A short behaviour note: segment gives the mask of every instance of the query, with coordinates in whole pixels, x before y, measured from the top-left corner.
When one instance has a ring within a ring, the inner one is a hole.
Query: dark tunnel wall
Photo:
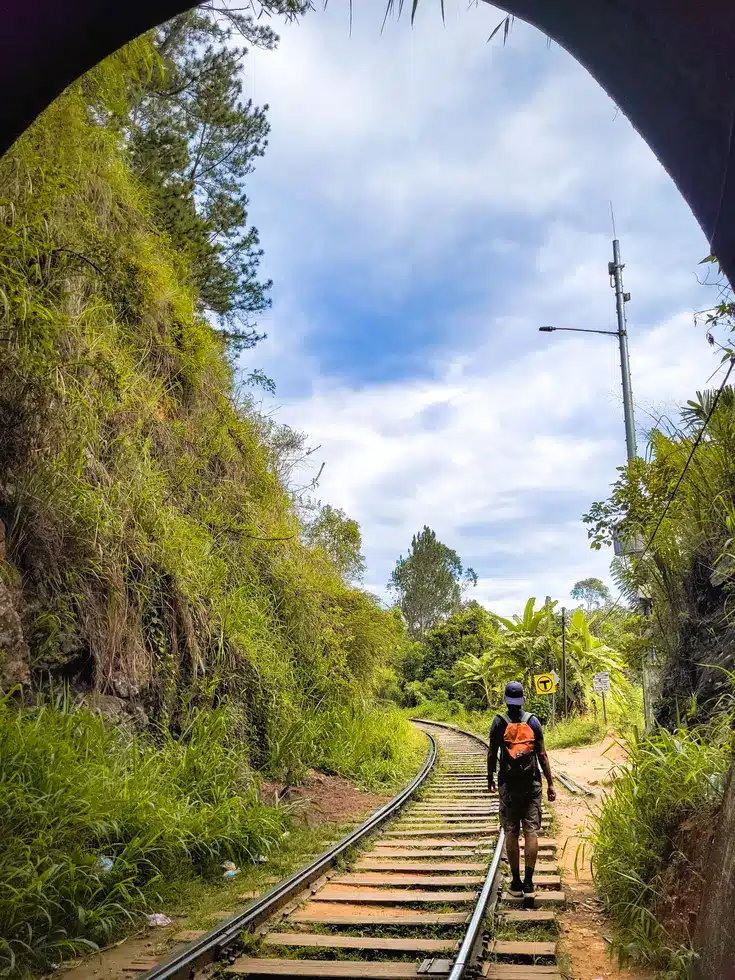
[[[687,200],[731,281],[735,280],[735,142],[733,134],[735,119],[735,3],[731,0],[561,0],[511,0],[508,10],[534,25],[565,48],[588,69],[646,139]],[[179,0],[130,0],[122,5],[103,0],[0,0],[0,154],[4,151],[46,105],[72,81],[122,44],[189,6]]]
[[[701,225],[731,282],[735,282],[735,165],[735,0],[510,0],[506,9],[539,28],[573,55],[593,75],[639,131],[670,174]],[[129,40],[188,7],[182,0],[128,0],[124,4],[105,0],[0,0],[0,153],[4,152],[32,121],[72,81]],[[723,887],[706,891],[697,938],[704,957],[697,969],[700,980],[723,980],[735,965],[735,890],[722,869],[733,865],[735,774],[731,779],[720,839],[728,849],[715,870]],[[425,6],[437,0],[421,0]]]

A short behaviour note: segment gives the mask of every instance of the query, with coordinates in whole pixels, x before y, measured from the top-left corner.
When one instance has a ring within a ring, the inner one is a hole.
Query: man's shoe
[[[508,893],[511,897],[520,898],[524,897],[524,886],[520,878],[512,880],[508,889]]]
[[[522,885],[523,892],[523,896],[527,898],[531,898],[535,897],[536,893],[535,887],[533,881],[531,877],[526,876],[526,877]]]

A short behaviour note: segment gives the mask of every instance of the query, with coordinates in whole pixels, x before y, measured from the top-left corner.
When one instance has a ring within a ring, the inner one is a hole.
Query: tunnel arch
[[[567,0],[503,0],[507,11],[538,28],[582,64],[627,116],[667,170],[701,226],[730,281],[735,283],[735,4],[735,0]],[[129,0],[123,5],[105,0],[0,0],[0,155],[67,86],[115,50],[147,30],[189,8],[187,0]],[[711,892],[699,946],[709,954],[698,976],[712,980],[723,980],[722,968],[734,961],[735,936],[724,931],[735,915],[735,885],[733,877],[719,874],[720,889]],[[722,857],[714,853],[709,881],[715,880],[722,869]],[[735,813],[735,773],[733,769],[727,806]]]
[[[507,11],[535,26],[566,49],[594,77],[646,140],[688,203],[731,282],[735,282],[735,42],[735,2],[727,0],[599,0],[506,0]],[[132,0],[120,6],[101,0],[4,0],[0,13],[0,153],[4,153],[35,117],[70,83],[126,42],[189,7],[185,0]]]

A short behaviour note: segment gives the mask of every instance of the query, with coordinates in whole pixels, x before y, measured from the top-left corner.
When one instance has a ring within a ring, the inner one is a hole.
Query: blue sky
[[[265,274],[274,278],[273,308],[261,322],[269,337],[250,354],[247,367],[262,367],[277,383],[277,396],[263,405],[281,421],[309,434],[315,468],[325,463],[318,494],[360,521],[368,567],[365,584],[381,594],[396,559],[426,522],[479,573],[475,597],[499,613],[517,612],[529,595],[566,599],[575,580],[594,574],[608,580],[609,553],[590,552],[580,516],[593,500],[605,497],[625,454],[616,342],[611,338],[537,333],[542,323],[614,329],[614,298],[606,276],[611,250],[611,200],[625,265],[633,383],[641,445],[653,420],[702,389],[718,364],[691,315],[715,298],[696,278],[708,246],[686,205],[648,148],[596,82],[561,49],[518,21],[506,45],[487,38],[503,15],[492,6],[447,0],[445,25],[436,2],[421,0],[416,22],[389,20],[381,34],[383,4],[355,2],[351,35],[348,0],[332,0],[296,25],[283,25],[277,52],[253,51],[245,73],[245,94],[270,106],[271,135],[267,153],[250,180],[251,217],[262,235]]]

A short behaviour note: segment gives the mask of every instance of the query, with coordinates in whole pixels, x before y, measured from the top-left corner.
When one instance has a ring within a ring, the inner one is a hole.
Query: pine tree
[[[139,88],[134,115],[127,127],[131,157],[136,170],[153,195],[155,221],[169,233],[176,247],[188,258],[199,297],[200,308],[238,350],[255,344],[260,338],[254,327],[254,317],[268,307],[271,282],[258,278],[262,253],[257,228],[248,225],[248,200],[245,183],[257,159],[265,153],[268,132],[267,109],[242,99],[241,73],[248,49],[235,43],[238,37],[266,49],[275,47],[279,39],[268,23],[256,22],[252,16],[207,4],[173,18],[154,32],[161,67]],[[264,9],[295,16],[305,8],[292,0],[269,0]]]
[[[423,640],[427,632],[440,621],[448,617],[461,606],[463,588],[477,583],[477,575],[472,568],[464,569],[458,554],[438,540],[435,532],[425,525],[423,530],[412,538],[411,547],[407,557],[399,557],[387,587],[397,596],[397,602],[405,618],[409,634],[415,639]]]

